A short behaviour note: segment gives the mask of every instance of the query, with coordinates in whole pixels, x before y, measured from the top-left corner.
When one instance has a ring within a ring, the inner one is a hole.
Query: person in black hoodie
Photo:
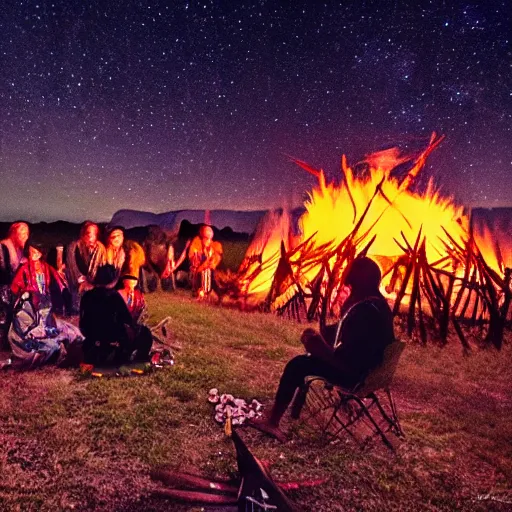
[[[262,419],[251,422],[252,426],[282,441],[286,438],[279,427],[281,419],[292,400],[296,391],[303,383],[306,376],[315,375],[323,377],[333,383],[349,389],[365,379],[368,373],[382,362],[385,348],[394,341],[393,316],[388,304],[379,289],[381,274],[379,267],[373,260],[365,256],[355,259],[348,271],[345,283],[352,290],[342,308],[340,321],[336,324],[328,326],[319,333],[310,327],[303,332],[301,340],[308,354],[297,356],[288,362],[282,375],[271,412]]]

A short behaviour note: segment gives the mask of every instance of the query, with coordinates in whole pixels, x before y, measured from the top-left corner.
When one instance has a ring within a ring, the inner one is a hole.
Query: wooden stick
[[[411,336],[413,331],[416,324],[415,319],[415,308],[418,298],[417,298],[419,291],[420,263],[419,261],[421,257],[421,248],[418,255],[415,251],[414,259],[412,259],[413,271],[413,277],[411,294],[409,302],[409,308],[407,320],[407,331],[409,336]],[[421,247],[424,249],[424,241]]]
[[[465,351],[465,353],[469,352],[471,348],[467,340],[466,339],[458,321],[454,315],[451,316],[452,323],[458,336]]]
[[[397,295],[394,306],[393,311],[393,315],[396,315],[399,311],[400,305],[402,300],[405,294],[410,276],[415,266],[415,261],[417,257],[417,250],[421,235],[422,228],[420,227],[416,240],[414,248],[411,252],[409,260],[401,287]]]
[[[211,494],[206,492],[172,489],[161,489],[154,490],[154,494],[161,497],[168,498],[181,502],[194,503],[213,504],[229,506],[233,506],[237,504],[238,500],[236,496],[229,495]]]

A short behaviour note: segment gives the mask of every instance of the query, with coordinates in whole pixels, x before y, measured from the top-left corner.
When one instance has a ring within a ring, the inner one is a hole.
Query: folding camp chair
[[[320,429],[321,433],[330,439],[337,439],[347,434],[363,447],[373,436],[380,436],[385,445],[394,450],[393,445],[386,434],[390,432],[399,438],[405,437],[398,418],[396,406],[391,393],[391,384],[401,354],[406,344],[397,340],[386,347],[382,364],[372,371],[363,382],[359,383],[352,389],[346,389],[331,383],[322,377],[314,376],[306,377],[303,387],[298,391],[292,406],[292,417],[299,418],[304,407],[303,418],[306,424],[313,426],[315,430]],[[379,399],[377,393],[384,396],[388,399]],[[364,430],[368,431],[365,436],[361,436]]]

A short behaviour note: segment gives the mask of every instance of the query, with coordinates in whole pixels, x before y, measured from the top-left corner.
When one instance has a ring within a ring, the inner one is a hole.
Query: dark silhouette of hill
[[[121,225],[128,229],[140,226],[145,226],[156,225],[168,231],[177,231],[182,222],[186,220],[190,223],[197,225],[204,222],[206,217],[210,218],[210,223],[220,229],[229,227],[238,232],[252,233],[260,219],[265,215],[266,210],[252,211],[222,210],[182,210],[170,211],[158,214],[150,212],[124,209],[115,212],[111,220],[111,224]]]
[[[44,245],[48,251],[48,261],[54,265],[56,258],[56,247],[60,245],[65,247],[79,237],[81,223],[73,223],[65,221],[56,221],[54,222],[47,222],[29,223],[31,235],[31,239]],[[202,224],[193,224],[186,220],[182,220],[180,226],[176,243],[178,250],[185,245],[186,240],[192,239],[199,233],[199,229]],[[213,226],[215,239],[223,242],[228,241],[240,241],[247,242],[250,234],[234,232],[230,227],[226,227],[219,229]],[[148,235],[149,231],[152,226],[143,226],[124,230],[126,239],[132,240],[142,243]],[[4,239],[12,222],[0,222],[0,239]],[[101,238],[104,242],[104,235],[107,225],[106,223],[98,223],[102,234]]]

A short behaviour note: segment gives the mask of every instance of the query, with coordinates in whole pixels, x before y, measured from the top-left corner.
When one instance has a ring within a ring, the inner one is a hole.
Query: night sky
[[[467,206],[512,206],[512,56],[511,51],[512,3],[508,0],[397,2],[360,0],[335,2],[219,1],[212,2],[100,1],[67,0],[51,2],[6,0],[0,4],[0,160],[1,185],[0,220],[109,220],[116,209],[127,208],[158,212],[188,208],[262,209],[287,204],[314,184],[314,178],[287,160],[287,154],[324,168],[330,178],[339,177],[339,159],[343,152],[353,164],[365,154],[397,144],[406,150],[425,146],[433,130],[448,137],[430,158],[426,173],[435,176],[443,191]]]

